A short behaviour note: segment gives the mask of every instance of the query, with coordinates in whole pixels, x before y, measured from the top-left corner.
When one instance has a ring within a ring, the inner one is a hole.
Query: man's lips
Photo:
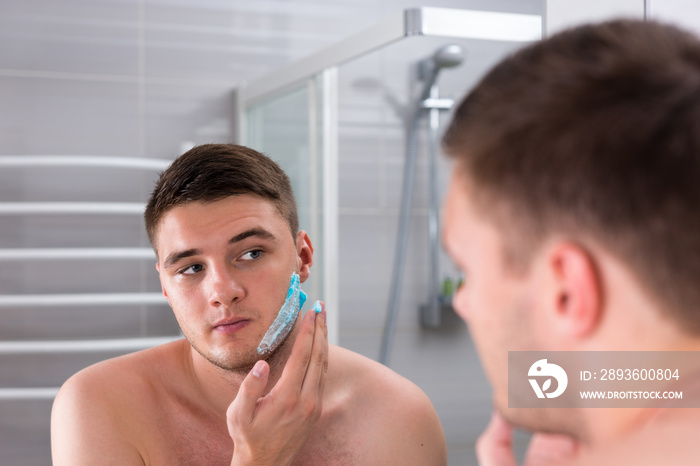
[[[251,321],[248,319],[227,319],[229,320],[220,321],[214,325],[214,330],[221,333],[233,333],[238,331],[244,328]]]

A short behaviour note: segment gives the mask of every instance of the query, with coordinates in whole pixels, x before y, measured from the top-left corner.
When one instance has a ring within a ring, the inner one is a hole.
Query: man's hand
[[[291,462],[304,444],[313,426],[320,416],[322,409],[322,398],[327,370],[328,352],[326,314],[325,309],[321,313],[307,311],[291,353],[280,378],[275,386],[266,396],[262,396],[268,380],[269,366],[265,361],[258,361],[241,385],[237,396],[227,410],[228,431],[234,443],[233,465],[284,465]]]
[[[513,452],[513,428],[498,412],[494,411],[490,422],[486,429],[479,438],[476,445],[476,452],[480,466],[517,466],[517,462]],[[556,466],[573,464],[578,456],[581,448],[576,441],[569,436],[552,434],[535,433],[530,442],[524,462],[524,466]]]

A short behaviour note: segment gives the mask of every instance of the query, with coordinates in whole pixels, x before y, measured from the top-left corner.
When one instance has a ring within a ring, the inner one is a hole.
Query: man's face
[[[505,264],[502,236],[493,222],[487,221],[475,207],[470,197],[470,187],[466,176],[459,170],[454,170],[444,208],[443,241],[448,252],[465,277],[464,284],[457,291],[453,299],[453,306],[462,319],[467,323],[485,371],[494,391],[494,401],[498,409],[506,415],[508,403],[507,387],[508,350],[531,350],[532,324],[531,309],[535,306],[531,298],[533,285],[528,274],[517,275]]]
[[[306,280],[311,262],[312,249],[305,232],[300,232],[295,243],[287,223],[270,202],[254,195],[238,195],[211,202],[194,202],[172,208],[161,219],[156,236],[159,262],[158,267],[163,293],[168,300],[184,335],[197,352],[216,365],[229,370],[246,371],[259,359],[256,348],[285,300],[292,272],[300,273],[301,282]]]

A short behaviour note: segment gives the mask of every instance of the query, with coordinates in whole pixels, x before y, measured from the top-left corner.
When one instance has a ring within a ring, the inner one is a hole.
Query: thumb
[[[576,457],[579,453],[579,444],[574,438],[561,434],[551,434],[535,433],[532,437],[525,459],[525,464],[533,464],[537,465],[552,464],[570,464]]]
[[[249,424],[254,417],[257,401],[262,395],[267,384],[269,372],[269,366],[264,360],[259,360],[245,378],[242,382],[236,397],[229,407],[228,412],[229,426],[233,420],[233,424]]]
[[[477,457],[481,466],[516,466],[517,464],[512,448],[512,444],[513,428],[498,412],[494,410],[489,424],[477,441],[476,448]]]

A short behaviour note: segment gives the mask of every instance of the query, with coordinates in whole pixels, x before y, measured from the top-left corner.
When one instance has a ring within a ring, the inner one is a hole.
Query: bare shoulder
[[[51,420],[51,436],[53,463],[57,465],[68,464],[72,465],[104,463],[111,464],[144,464],[139,450],[138,433],[146,409],[154,409],[152,401],[155,396],[153,370],[157,363],[171,348],[159,347],[103,361],[80,371],[67,380],[59,391],[53,404]]]
[[[432,405],[426,395],[419,387],[409,380],[383,365],[364,356],[334,345],[329,346],[329,383],[338,382],[347,389],[352,388],[355,394],[366,400],[372,399],[381,402],[392,399],[394,404],[400,401],[410,406],[424,406],[429,405],[432,410]]]
[[[373,464],[382,464],[376,453],[383,452],[387,455],[388,462],[394,464],[446,465],[446,447],[443,429],[430,399],[417,385],[383,365],[361,355],[336,346],[331,346],[329,350],[329,366],[327,389],[331,390],[330,396],[343,400],[344,406],[353,410],[365,419],[358,420],[369,437],[363,440],[369,444],[375,442]]]

